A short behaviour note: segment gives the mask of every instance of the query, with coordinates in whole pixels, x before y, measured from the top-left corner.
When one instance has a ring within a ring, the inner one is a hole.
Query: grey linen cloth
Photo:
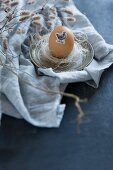
[[[55,73],[51,68],[45,69],[39,68],[37,73],[34,66],[30,60],[28,53],[28,47],[24,45],[24,41],[27,36],[28,29],[30,25],[29,21],[22,25],[26,28],[26,33],[22,36],[14,34],[10,39],[10,47],[14,55],[13,62],[16,68],[16,72],[19,77],[18,77],[6,68],[0,68],[1,74],[1,82],[0,86],[1,86],[0,90],[1,94],[1,115],[4,114],[12,116],[18,118],[24,118],[28,122],[35,126],[44,127],[59,127],[64,113],[65,108],[65,104],[60,104],[62,96],[58,94],[50,93],[41,90],[40,91],[40,87],[46,89],[50,89],[54,91],[64,91],[68,83],[77,82],[85,82],[92,86],[96,88],[98,87],[100,78],[104,70],[110,66],[113,62],[113,46],[106,43],[104,39],[99,35],[85,15],[84,15],[77,9],[72,0],[67,4],[67,8],[71,8],[76,17],[76,23],[70,25],[65,21],[65,25],[69,27],[74,31],[80,31],[87,34],[89,42],[91,43],[94,49],[95,55],[93,61],[86,67],[82,71],[78,71]],[[59,0],[58,0],[56,4],[58,11],[62,11],[62,8],[64,8],[64,4]],[[54,27],[61,24],[59,17],[59,21],[55,22]],[[25,83],[26,81],[30,84],[38,87],[39,89],[37,89]],[[22,43],[24,47],[23,53],[21,53],[21,47],[20,49]],[[61,12],[63,18],[65,14]]]

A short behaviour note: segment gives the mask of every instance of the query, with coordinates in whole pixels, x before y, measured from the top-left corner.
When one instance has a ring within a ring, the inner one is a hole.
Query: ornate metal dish
[[[94,56],[94,51],[92,46],[89,42],[87,37],[84,33],[80,32],[74,32],[75,38],[75,43],[78,43],[79,47],[81,48],[83,53],[82,54],[82,62],[79,64],[76,63],[76,55],[74,55],[74,53],[66,59],[55,59],[54,56],[53,58],[49,52],[46,57],[42,55],[41,56],[40,50],[42,46],[46,48],[47,44],[48,44],[49,36],[51,34],[49,34],[42,36],[40,43],[38,42],[34,42],[30,47],[30,52],[29,50],[30,56],[30,57],[32,61],[36,67],[37,68],[52,68],[55,72],[59,72],[81,70],[83,69],[90,64]]]

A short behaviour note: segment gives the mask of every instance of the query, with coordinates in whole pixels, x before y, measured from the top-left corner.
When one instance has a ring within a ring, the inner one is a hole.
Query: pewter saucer
[[[65,60],[57,59],[58,60],[59,60],[57,64],[54,62],[53,61],[53,56],[51,61],[50,59],[49,61],[49,56],[46,57],[48,58],[42,57],[44,56],[37,57],[37,55],[40,50],[42,43],[48,43],[49,35],[51,34],[49,34],[42,36],[41,41],[41,43],[37,42],[33,43],[30,47],[30,48],[29,52],[31,61],[33,62],[37,69],[40,68],[44,68],[44,69],[48,68],[52,68],[55,72],[64,72],[70,71],[81,70],[83,69],[90,64],[93,59],[94,55],[94,51],[92,46],[89,42],[87,37],[84,33],[80,32],[74,32],[75,39],[75,43],[78,43],[81,47],[84,50],[82,51],[86,50],[88,52],[84,52],[84,56],[81,64],[77,65],[76,62],[76,56],[75,58],[73,54],[73,59],[68,60],[70,59]]]

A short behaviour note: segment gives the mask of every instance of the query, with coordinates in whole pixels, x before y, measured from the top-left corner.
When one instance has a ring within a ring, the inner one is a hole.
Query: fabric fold
[[[16,75],[7,68],[0,68],[1,73],[0,76],[1,81],[0,85],[1,103],[1,114],[6,114],[18,118],[23,118],[28,122],[35,126],[42,127],[59,127],[64,113],[65,108],[65,104],[61,104],[62,97],[59,92],[64,91],[68,83],[85,82],[94,87],[97,88],[99,85],[100,78],[104,70],[111,66],[113,62],[113,45],[107,44],[103,38],[95,29],[91,23],[86,16],[79,11],[74,5],[73,1],[66,2],[65,4],[59,0],[58,0],[55,5],[58,15],[57,21],[52,25],[60,25],[62,20],[66,15],[63,10],[63,7],[70,8],[74,15],[76,19],[75,23],[66,22],[64,19],[64,25],[76,32],[78,31],[83,33],[87,35],[89,41],[93,47],[95,55],[93,61],[86,67],[80,71],[74,70],[76,71],[70,71],[57,73],[52,70],[52,68],[45,69],[39,68],[36,72],[36,68],[31,61],[29,55],[29,46],[25,42],[29,33],[31,30],[30,26],[30,22],[20,26],[24,26],[26,30],[24,36],[19,36],[14,33],[10,39],[10,46],[13,53],[15,57],[13,59],[13,63],[12,67],[16,66],[14,70]],[[47,28],[45,23],[43,33],[49,33],[53,27],[50,28],[50,30]],[[52,6],[52,4],[48,4]]]

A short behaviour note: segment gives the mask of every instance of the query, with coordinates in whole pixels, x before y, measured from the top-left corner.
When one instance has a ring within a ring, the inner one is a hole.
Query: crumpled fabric
[[[69,23],[65,22],[65,26],[69,27],[74,31],[82,32],[88,36],[88,39],[92,46],[93,46],[95,55],[93,60],[88,66],[83,69],[85,70],[77,71],[55,73],[51,68],[45,69],[39,68],[37,72],[35,68],[29,57],[29,47],[26,45],[25,40],[28,34],[30,26],[29,22],[24,23],[20,26],[27,28],[25,34],[21,35],[13,34],[10,40],[9,44],[14,56],[13,61],[16,68],[16,75],[9,70],[4,67],[0,68],[0,77],[1,81],[0,86],[1,99],[0,104],[1,118],[3,113],[4,114],[18,118],[22,118],[31,124],[35,126],[42,127],[59,127],[64,113],[65,108],[65,104],[60,104],[62,97],[60,94],[49,93],[40,89],[40,87],[44,89],[50,89],[53,91],[64,91],[68,83],[77,82],[85,82],[95,88],[97,88],[99,85],[100,78],[104,70],[108,68],[113,62],[113,45],[107,44],[100,34],[95,30],[95,29],[86,16],[79,11],[71,0],[69,3],[66,3],[67,7],[71,9],[76,16],[76,23],[69,25]],[[62,11],[65,5],[61,2],[63,0],[58,0],[55,5],[56,5],[58,11]],[[61,25],[61,21],[59,17],[58,20],[54,22],[54,27],[60,25]],[[34,88],[28,84],[33,84],[39,88]],[[49,31],[45,28],[44,33],[45,34]],[[64,13],[61,12],[61,16],[64,17]],[[33,7],[36,8],[36,5]]]

